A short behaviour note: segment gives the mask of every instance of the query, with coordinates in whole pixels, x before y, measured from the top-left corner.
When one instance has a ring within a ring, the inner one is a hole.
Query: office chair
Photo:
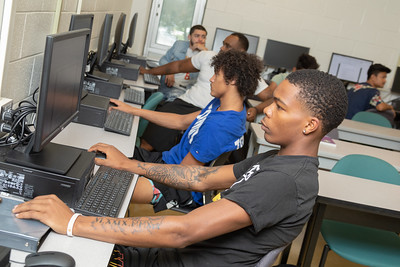
[[[388,231],[325,219],[322,224],[321,233],[327,244],[324,248],[319,266],[324,266],[328,253],[330,249],[342,257],[356,263],[369,266],[399,266],[400,260],[400,237],[396,233]],[[337,173],[398,185],[400,185],[400,175],[394,167],[385,161],[371,156],[364,155],[352,154],[344,157],[335,164],[331,171]]]
[[[143,109],[151,110],[155,110],[157,106],[163,98],[164,96],[164,94],[160,92],[155,92],[148,98],[142,108]],[[140,118],[138,126],[136,142],[136,146],[140,147],[140,139],[144,132],[149,122],[147,122],[149,121],[142,118]]]
[[[377,113],[370,112],[366,111],[362,111],[357,113],[352,117],[352,120],[376,125],[384,127],[392,128],[392,126],[389,120],[383,116]]]

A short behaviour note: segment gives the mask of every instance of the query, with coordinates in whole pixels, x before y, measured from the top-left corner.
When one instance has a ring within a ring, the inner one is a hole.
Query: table
[[[145,91],[149,91],[153,92],[157,90],[159,86],[157,85],[149,84],[144,82],[143,74],[139,74],[138,78],[136,81],[124,79],[124,84],[128,84],[127,85],[140,87],[145,89]]]
[[[335,173],[321,170],[319,170],[319,191],[312,215],[308,223],[302,245],[298,261],[297,266],[310,266],[323,219],[328,219],[357,224],[396,232],[400,232],[400,186]]]
[[[388,162],[396,168],[400,173],[400,152],[358,144],[334,139],[335,145],[328,144],[321,142],[318,151],[319,163],[319,168],[324,169],[331,170],[338,160],[347,155],[352,154],[363,154],[377,157]],[[261,128],[261,125],[256,123],[251,123],[250,127],[251,131],[250,143],[247,157],[249,157],[256,153],[261,153],[275,149],[279,149],[280,145],[271,144],[264,139],[264,132]]]
[[[70,255],[75,259],[77,267],[96,266],[107,266],[114,244],[78,237],[69,237],[65,235],[60,235],[51,231],[42,244],[39,251],[61,251]],[[118,149],[127,156],[132,156],[135,147],[137,127],[139,121],[139,117],[135,116],[132,129],[131,136],[126,136],[112,132],[108,132],[101,128],[75,123],[71,123],[60,133],[51,142],[87,149],[95,143],[102,142],[114,145]],[[12,267],[17,266],[24,266],[24,259],[30,253],[13,249],[11,249],[10,262]],[[120,213],[117,217],[123,218],[130,203],[130,199],[134,190],[138,176],[136,174],[130,185]],[[132,104],[132,106],[140,106]],[[82,251],[84,248],[84,254]]]
[[[356,121],[345,119],[338,127],[339,139],[373,146],[400,151],[400,130],[398,129],[388,128]]]

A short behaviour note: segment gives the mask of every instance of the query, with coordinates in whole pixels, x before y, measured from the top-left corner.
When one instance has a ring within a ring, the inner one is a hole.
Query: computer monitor
[[[46,39],[42,74],[39,93],[35,126],[35,131],[23,153],[13,150],[6,156],[6,161],[57,173],[66,173],[80,155],[80,150],[70,147],[57,145],[51,146],[50,141],[66,127],[77,115],[79,111],[83,81],[84,67],[86,60],[85,49],[89,40],[89,29],[83,29],[58,34],[48,35]]]
[[[93,25],[94,15],[92,14],[73,14],[72,13],[70,22],[69,31],[83,29],[88,29],[90,30],[89,37],[90,39]],[[93,59],[89,62],[85,63],[85,72],[91,72],[92,69],[94,64],[95,59]],[[86,49],[85,47],[86,54],[87,56],[89,50],[90,42],[88,42]],[[86,68],[87,65],[87,70]]]
[[[234,31],[226,30],[227,29],[216,28],[216,32],[215,32],[212,50],[216,52],[219,52],[225,38],[233,33],[234,33]],[[247,51],[248,53],[252,54],[256,54],[259,41],[259,37],[247,34],[244,34],[247,38],[249,42],[249,47]]]
[[[109,58],[109,54],[108,48],[109,50],[110,37],[113,15],[111,14],[106,14],[100,30],[98,44],[96,56],[97,56],[96,63],[100,68],[104,62]]]
[[[263,61],[265,66],[277,68],[284,68],[288,70],[292,70],[292,68],[296,66],[297,61],[300,55],[304,54],[308,54],[310,48],[284,42],[268,39],[265,50],[264,55]]]
[[[373,63],[373,61],[354,57],[340,54],[336,53],[332,53],[332,54],[328,70],[328,73],[331,74],[344,81],[355,83],[361,83],[367,81],[367,73],[369,68]]]
[[[69,31],[75,30],[84,29],[86,28],[90,30],[90,35],[92,30],[93,24],[94,15],[92,14],[72,14],[71,17],[69,29]]]
[[[117,23],[115,31],[114,40],[114,47],[112,51],[112,52],[115,51],[115,53],[118,57],[120,55],[123,45],[122,41],[124,31],[124,27],[126,18],[126,14],[122,13],[121,14]]]
[[[121,53],[126,54],[127,52],[127,48],[129,47],[130,49],[133,45],[135,37],[136,28],[138,16],[138,13],[135,13],[132,18],[130,25],[129,31],[128,38],[125,44],[124,44],[122,48]]]

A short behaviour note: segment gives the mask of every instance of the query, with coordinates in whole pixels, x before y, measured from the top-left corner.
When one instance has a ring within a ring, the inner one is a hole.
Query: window
[[[173,44],[177,40],[186,40],[192,25],[201,24],[205,8],[206,0],[153,0],[144,51],[144,56],[155,58],[158,58],[163,55]]]

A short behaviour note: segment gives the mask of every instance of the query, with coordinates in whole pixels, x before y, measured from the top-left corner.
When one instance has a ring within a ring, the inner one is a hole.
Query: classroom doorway
[[[192,25],[201,24],[203,18],[206,2],[206,0],[153,0],[149,21],[144,51],[144,56],[150,58],[157,59],[166,53],[166,52],[173,44],[177,40],[186,40]]]

